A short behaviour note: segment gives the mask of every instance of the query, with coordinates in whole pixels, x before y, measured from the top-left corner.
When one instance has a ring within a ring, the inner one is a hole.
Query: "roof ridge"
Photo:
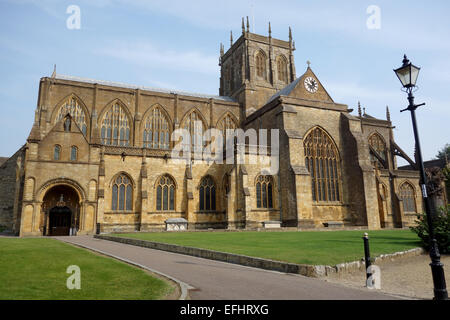
[[[212,95],[196,93],[174,90],[158,88],[140,85],[129,84],[120,82],[105,80],[99,80],[74,76],[59,74],[55,74],[55,79],[74,81],[84,82],[89,83],[95,83],[112,86],[125,88],[146,90],[172,94],[177,94],[202,98],[209,98],[226,101],[237,102],[233,98],[228,96]]]

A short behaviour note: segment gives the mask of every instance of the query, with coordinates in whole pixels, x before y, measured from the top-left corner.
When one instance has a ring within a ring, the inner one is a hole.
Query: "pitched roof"
[[[333,100],[321,83],[310,67],[308,67],[304,74],[299,77],[269,98],[266,104],[271,102],[281,96],[289,96],[293,97],[298,98],[308,99],[321,101],[334,102]],[[313,77],[318,83],[318,89],[315,93],[311,93],[307,91],[303,85],[303,80],[308,77]]]
[[[73,76],[64,75],[60,74],[55,74],[54,78],[56,79],[73,81],[110,86],[123,88],[136,89],[172,94],[176,94],[180,95],[196,97],[200,98],[220,100],[225,101],[232,102],[236,102],[236,100],[229,96],[209,95],[204,94],[192,93],[182,91],[178,91],[166,89],[155,88],[153,87],[141,86],[110,81],[92,79]]]

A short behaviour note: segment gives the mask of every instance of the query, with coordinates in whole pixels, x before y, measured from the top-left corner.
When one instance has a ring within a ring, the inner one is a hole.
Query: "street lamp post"
[[[414,97],[412,93],[415,87],[420,68],[417,67],[410,63],[410,62],[404,54],[403,65],[399,68],[394,70],[397,76],[406,90],[408,97],[409,104],[407,108],[400,111],[402,112],[408,110],[411,112],[412,123],[413,127],[416,149],[417,160],[420,172],[422,197],[424,202],[431,244],[430,249],[431,267],[434,286],[434,299],[439,300],[444,300],[448,299],[443,265],[440,260],[440,256],[432,222],[433,216],[429,198],[427,195],[426,186],[427,182],[423,163],[415,112],[415,110],[420,106],[426,105],[424,103],[417,105],[414,102]]]

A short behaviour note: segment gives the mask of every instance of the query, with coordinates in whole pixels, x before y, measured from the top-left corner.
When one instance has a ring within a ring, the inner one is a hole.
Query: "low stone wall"
[[[363,270],[365,264],[363,260],[340,264],[333,266],[300,264],[290,263],[261,258],[222,252],[210,250],[149,241],[145,240],[134,239],[104,235],[94,235],[95,238],[123,243],[143,247],[203,258],[242,265],[251,267],[288,273],[292,273],[310,277],[324,277],[331,274],[337,274],[359,270]],[[374,262],[379,262],[386,261],[398,258],[422,254],[424,251],[420,247],[406,251],[392,254],[382,255],[374,259]]]

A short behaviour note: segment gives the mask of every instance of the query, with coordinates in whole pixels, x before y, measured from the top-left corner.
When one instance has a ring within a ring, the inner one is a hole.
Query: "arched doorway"
[[[76,191],[72,187],[65,185],[57,185],[48,190],[44,197],[42,207],[45,214],[43,233],[45,235],[54,236],[75,235],[79,228],[80,199]]]

